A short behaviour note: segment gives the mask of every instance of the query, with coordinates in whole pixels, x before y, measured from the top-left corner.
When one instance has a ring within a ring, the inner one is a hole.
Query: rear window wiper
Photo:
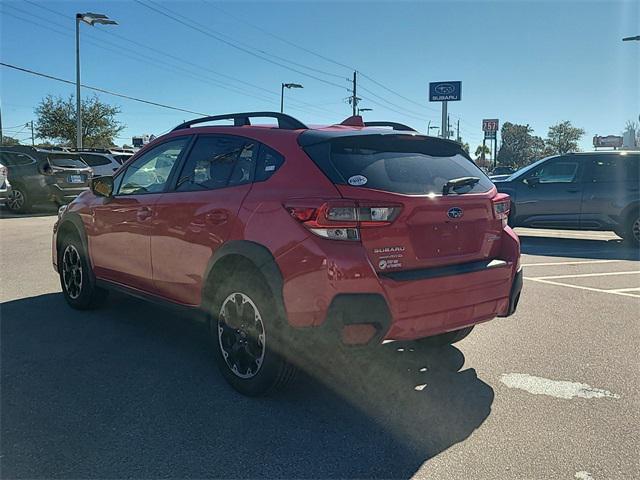
[[[461,177],[450,180],[443,185],[442,195],[448,195],[452,189],[455,191],[459,188],[466,186],[472,187],[476,185],[481,179],[477,177]]]

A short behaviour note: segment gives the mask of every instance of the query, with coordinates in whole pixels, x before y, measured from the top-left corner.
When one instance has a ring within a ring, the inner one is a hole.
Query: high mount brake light
[[[495,218],[502,220],[502,224],[503,228],[507,226],[511,203],[509,195],[500,193],[493,198],[493,207]]]
[[[401,209],[401,205],[384,205],[377,203],[345,200],[323,202],[317,206],[301,205],[285,205],[287,211],[313,233],[324,238],[340,240],[360,240],[360,228],[376,227],[390,225],[397,217]]]

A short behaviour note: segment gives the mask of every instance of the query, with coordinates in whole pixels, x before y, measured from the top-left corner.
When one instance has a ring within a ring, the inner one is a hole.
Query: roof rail
[[[189,128],[193,125],[212,121],[225,120],[234,120],[234,126],[246,126],[251,125],[250,118],[258,117],[275,118],[278,122],[278,128],[292,130],[303,129],[307,129],[308,127],[295,118],[286,114],[275,112],[246,112],[244,113],[235,113],[220,115],[203,117],[185,122],[175,127],[172,131]]]
[[[393,130],[404,131],[409,131],[418,132],[413,128],[408,126],[400,123],[385,121],[375,121],[371,122],[364,122],[364,127],[392,127]]]

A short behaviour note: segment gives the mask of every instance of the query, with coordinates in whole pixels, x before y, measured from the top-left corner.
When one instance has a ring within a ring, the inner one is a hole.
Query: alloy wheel
[[[9,194],[6,201],[7,207],[11,210],[20,210],[24,206],[25,200],[24,194],[20,190],[12,189]]]
[[[636,242],[640,242],[640,217],[638,218],[636,218],[636,219],[632,226],[632,231],[633,237]]]
[[[64,249],[62,264],[62,273],[64,286],[67,293],[71,299],[76,300],[80,295],[82,287],[83,276],[82,273],[82,264],[80,254],[74,245],[69,245]]]
[[[258,373],[263,364],[265,353],[265,330],[261,315],[254,302],[244,293],[234,292],[227,296],[222,304],[218,317],[218,337],[222,355],[229,369],[237,376],[244,379],[252,378]]]

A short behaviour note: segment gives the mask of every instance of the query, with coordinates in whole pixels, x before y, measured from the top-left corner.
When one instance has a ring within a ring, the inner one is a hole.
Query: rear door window
[[[216,135],[201,135],[196,141],[186,161],[177,183],[176,191],[187,191],[210,190],[245,184],[252,181],[256,162],[258,147],[255,143],[239,137]]]
[[[29,156],[25,154],[18,153],[12,152],[2,152],[0,155],[0,163],[8,167],[11,166],[22,166],[31,164],[35,163],[35,160]]]
[[[404,194],[442,194],[444,185],[451,180],[466,177],[478,177],[478,182],[473,185],[457,191],[457,193],[480,193],[488,191],[494,186],[487,176],[470,160],[463,153],[459,147],[438,141],[427,140],[423,137],[403,135],[359,135],[337,138],[307,147],[304,149],[329,178],[335,183]]]

